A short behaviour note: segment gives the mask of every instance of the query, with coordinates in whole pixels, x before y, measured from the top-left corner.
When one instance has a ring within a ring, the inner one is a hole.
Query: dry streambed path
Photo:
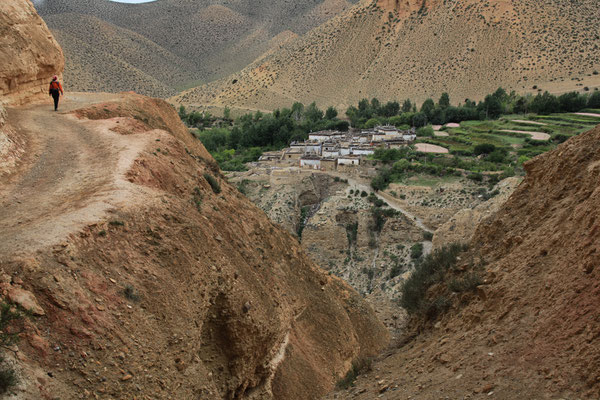
[[[115,122],[110,120],[98,121],[80,120],[69,112],[98,102],[116,100],[119,95],[102,95],[70,94],[63,103],[59,112],[53,112],[50,104],[37,104],[16,108],[8,108],[8,123],[28,140],[27,158],[20,167],[20,172],[9,180],[0,178],[0,258],[6,258],[57,244],[86,225],[98,221],[134,200],[143,189],[125,180],[125,174],[137,156],[149,141],[148,135],[120,135],[109,129]]]

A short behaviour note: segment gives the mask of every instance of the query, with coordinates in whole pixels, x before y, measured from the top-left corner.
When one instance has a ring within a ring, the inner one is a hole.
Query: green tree
[[[420,112],[425,113],[428,119],[430,118],[433,111],[435,107],[435,105],[434,101],[430,98],[426,99],[421,107]]]
[[[410,100],[408,99],[406,99],[403,103],[402,108],[402,112],[407,113],[405,112],[410,112],[412,109],[412,104]]]
[[[450,106],[450,101],[449,94],[445,92],[441,94],[441,96],[438,103],[441,108],[446,108]]]
[[[419,112],[419,113],[414,114],[412,121],[413,126],[418,128],[427,125],[428,121],[427,115],[423,112]]]
[[[321,110],[317,107],[315,102],[313,102],[305,109],[304,114],[305,118],[309,121],[313,122],[317,122],[323,119],[323,111]]]
[[[337,117],[338,113],[338,112],[335,107],[331,106],[329,106],[326,111],[325,114],[325,119],[329,120],[333,120]]]
[[[592,108],[600,108],[600,91],[594,91],[589,97],[587,107]]]

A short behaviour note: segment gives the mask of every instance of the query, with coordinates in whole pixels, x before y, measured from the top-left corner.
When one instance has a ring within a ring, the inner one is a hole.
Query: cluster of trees
[[[371,101],[365,99],[361,100],[357,106],[351,106],[346,110],[346,114],[353,127],[367,129],[382,124],[391,124],[399,127],[408,126],[422,127],[428,124],[440,125],[452,122],[458,123],[463,121],[474,120],[496,119],[502,115],[532,113],[545,114],[565,112],[576,112],[588,108],[600,108],[600,92],[595,90],[592,94],[572,92],[557,96],[553,95],[548,92],[522,96],[513,91],[508,94],[504,89],[500,88],[493,93],[488,95],[479,103],[466,99],[463,104],[456,106],[450,105],[450,98],[447,93],[443,93],[437,103],[431,98],[425,100],[419,109],[415,103],[405,99],[401,106],[398,101],[391,101],[384,104],[374,97]]]
[[[277,109],[271,114],[265,114],[259,111],[253,114],[246,114],[234,120],[230,119],[230,113],[227,109],[223,119],[216,119],[208,113],[193,112],[187,113],[184,107],[180,106],[179,115],[188,126],[198,128],[196,135],[224,170],[244,170],[244,163],[257,160],[264,151],[280,149],[287,146],[291,141],[307,139],[309,132],[323,130],[334,129],[344,131],[349,130],[349,122],[338,118],[338,113],[334,107],[330,107],[324,111],[319,109],[314,102],[307,106],[297,102],[290,108]]]

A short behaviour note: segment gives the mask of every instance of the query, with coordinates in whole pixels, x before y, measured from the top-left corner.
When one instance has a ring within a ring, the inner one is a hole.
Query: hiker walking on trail
[[[60,95],[64,95],[63,89],[61,84],[58,80],[58,76],[54,76],[50,84],[49,91],[49,95],[53,97],[54,103],[54,110],[57,111],[59,100]]]

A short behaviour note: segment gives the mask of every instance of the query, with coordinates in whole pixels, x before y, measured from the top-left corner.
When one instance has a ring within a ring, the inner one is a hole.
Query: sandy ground
[[[445,154],[449,153],[448,149],[445,148],[440,146],[424,143],[419,143],[415,145],[416,150],[421,152],[428,153]]]
[[[453,128],[459,128],[460,126],[460,124],[458,123],[448,123],[444,126],[446,127]]]
[[[600,118],[600,114],[592,113],[575,113],[575,115],[586,116],[595,117]]]
[[[525,124],[529,124],[542,126],[546,126],[547,124],[539,122],[523,120],[512,120],[512,122],[515,122]]]
[[[450,135],[446,132],[440,131],[434,131],[434,136],[439,137],[446,137]]]
[[[516,133],[521,133],[531,135],[532,139],[537,140],[548,140],[550,139],[550,135],[542,132],[532,132],[528,131],[512,130],[501,130],[501,132]]]
[[[70,233],[101,218],[107,212],[135,200],[140,189],[124,179],[124,175],[138,154],[146,145],[149,137],[122,136],[110,130],[113,121],[94,121],[80,120],[67,112],[98,102],[113,99],[119,95],[99,95],[69,94],[59,107],[59,112],[53,112],[50,102],[21,108],[8,109],[9,123],[21,134],[26,137],[30,151],[36,155],[22,169],[20,176],[13,177],[10,182],[0,182],[0,256],[38,249],[43,246],[60,243]]]

